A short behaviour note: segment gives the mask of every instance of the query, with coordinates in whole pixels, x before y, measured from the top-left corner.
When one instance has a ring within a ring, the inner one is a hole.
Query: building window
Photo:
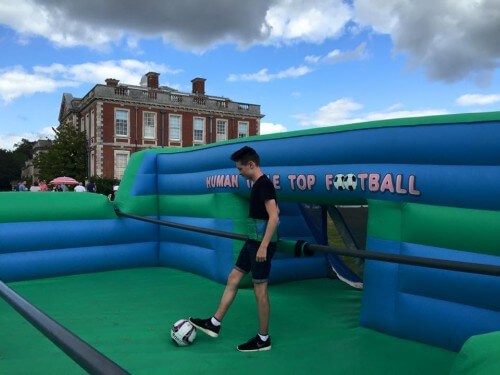
[[[144,112],[143,115],[143,119],[144,131],[143,129],[144,138],[151,139],[156,139],[156,128],[157,118],[156,113],[152,112]]]
[[[115,135],[118,137],[127,137],[128,135],[129,115],[129,111],[127,110],[116,109],[115,112]]]
[[[123,151],[115,150],[114,155],[114,177],[117,179],[122,179],[125,170],[129,160],[130,154],[131,153],[127,151]]]
[[[95,152],[93,151],[91,151],[90,158],[90,162],[89,160],[90,166],[90,176],[94,176],[95,174]]]
[[[90,125],[91,127],[90,119],[90,115],[91,114],[87,113],[85,122],[85,126],[84,130],[86,134],[86,139],[88,140],[90,137]]]
[[[95,136],[95,114],[94,110],[91,111],[90,124],[90,133],[89,133],[91,138],[94,138]]]
[[[227,126],[228,122],[227,120],[223,120],[217,119],[216,124],[216,142],[223,141],[227,140]]]
[[[176,115],[170,114],[169,117],[169,140],[172,141],[180,141],[181,139],[181,117],[180,115]]]
[[[199,117],[194,117],[193,122],[193,139],[194,143],[196,143],[200,144],[205,143],[205,118]]]
[[[249,133],[249,122],[243,122],[239,121],[238,124],[238,138],[248,137]]]

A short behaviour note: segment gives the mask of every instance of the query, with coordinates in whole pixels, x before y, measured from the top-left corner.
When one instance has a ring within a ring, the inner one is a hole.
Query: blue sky
[[[104,83],[105,78],[115,78],[126,84],[139,84],[142,75],[149,71],[160,72],[160,83],[189,93],[193,77],[206,77],[206,94],[228,97],[232,100],[262,105],[262,134],[390,118],[452,113],[495,111],[500,109],[500,42],[500,0],[494,0],[301,0],[254,0],[250,2],[235,0],[106,0],[89,0],[82,2],[67,0],[0,0],[0,148],[9,149],[23,138],[34,140],[54,137],[51,127],[57,126],[62,93],[67,92],[82,98],[96,83]]]

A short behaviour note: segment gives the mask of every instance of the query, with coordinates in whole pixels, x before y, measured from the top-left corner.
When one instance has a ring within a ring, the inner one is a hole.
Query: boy
[[[190,318],[191,323],[205,333],[212,337],[218,337],[222,320],[237,294],[239,283],[246,274],[251,271],[257,305],[259,326],[257,335],[245,343],[237,346],[238,350],[244,352],[271,350],[271,341],[268,331],[270,311],[270,306],[267,288],[272,259],[276,250],[277,230],[279,219],[279,212],[277,204],[275,188],[270,180],[262,171],[260,167],[260,157],[254,149],[246,146],[231,154],[231,159],[235,162],[240,175],[247,179],[252,180],[253,184],[250,196],[249,219],[249,240],[245,242],[234,267],[228,277],[226,286],[215,314],[210,318],[206,319]]]

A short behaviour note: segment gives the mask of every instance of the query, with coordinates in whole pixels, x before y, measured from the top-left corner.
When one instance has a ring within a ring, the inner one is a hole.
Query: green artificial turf
[[[188,347],[177,347],[169,338],[170,328],[176,320],[190,316],[209,317],[216,307],[224,286],[195,275],[166,268],[141,268],[11,283],[10,287],[37,307],[117,363],[132,374],[289,374],[443,374],[448,373],[457,354],[446,350],[394,337],[363,328],[358,325],[362,294],[337,280],[322,279],[308,280],[270,286],[272,351],[256,353],[240,353],[234,348],[255,334],[257,326],[255,300],[251,289],[241,289],[224,322],[219,338],[213,339],[199,332],[194,344]],[[5,302],[0,299],[0,374],[84,374],[83,370],[26,321]]]

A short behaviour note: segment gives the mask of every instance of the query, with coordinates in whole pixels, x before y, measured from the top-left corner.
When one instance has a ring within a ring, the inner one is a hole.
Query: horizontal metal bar
[[[433,258],[421,257],[397,254],[391,254],[364,250],[342,249],[326,246],[306,243],[303,248],[313,251],[319,251],[327,253],[332,253],[338,255],[375,260],[394,263],[447,270],[496,276],[500,276],[500,266],[485,264],[456,261]]]
[[[312,244],[303,242],[302,247],[303,251],[317,251],[339,255],[375,260],[417,266],[455,271],[488,275],[495,276],[500,276],[500,266],[456,261],[395,254],[391,254],[355,249],[342,249],[328,246]],[[121,212],[116,206],[115,211],[117,215],[162,225],[218,236],[240,240],[246,240],[249,238],[243,235],[203,228],[145,217]]]
[[[86,371],[90,374],[101,375],[125,375],[129,373],[114,362],[54,320],[38,309],[10,288],[0,280],[0,296],[36,328],[48,338]]]
[[[245,241],[249,239],[247,236],[239,234],[228,232],[199,227],[167,221],[150,218],[131,214],[124,213],[115,207],[115,211],[117,215],[143,221],[162,225],[172,227],[179,229],[183,229],[216,236]]]

